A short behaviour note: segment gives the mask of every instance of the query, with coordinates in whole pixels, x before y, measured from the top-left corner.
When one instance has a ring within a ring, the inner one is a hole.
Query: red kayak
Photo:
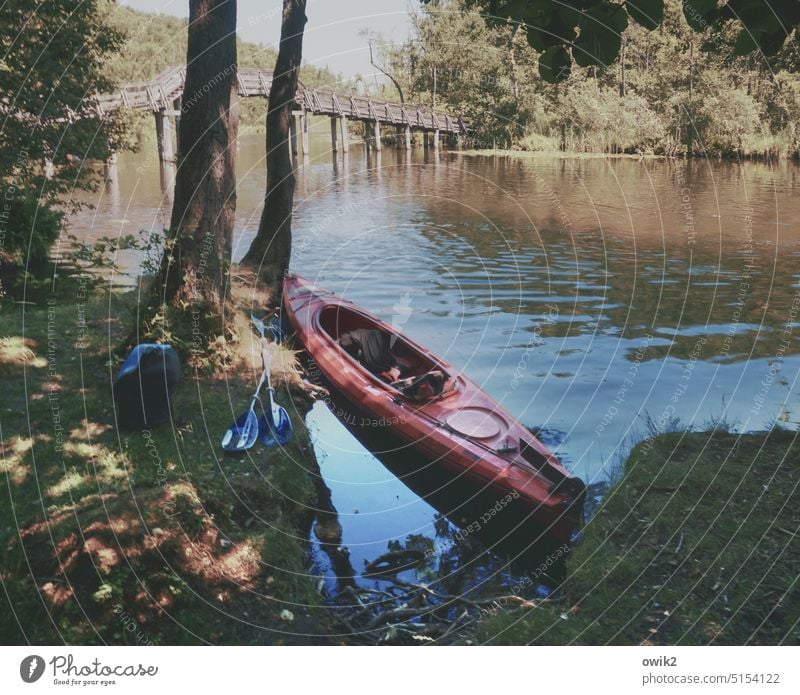
[[[453,475],[465,479],[478,490],[496,493],[497,499],[515,499],[527,505],[534,520],[560,540],[567,540],[581,524],[585,491],[583,482],[570,474],[553,454],[510,414],[465,376],[393,327],[351,303],[296,275],[287,275],[284,282],[285,313],[299,341],[327,383],[369,424],[382,428],[426,459],[444,467]],[[404,381],[391,383],[368,369],[339,344],[359,329],[377,330],[388,337],[389,358],[402,369]],[[436,375],[435,392],[413,389],[417,383],[427,383],[431,374]],[[345,418],[352,414],[336,413]]]

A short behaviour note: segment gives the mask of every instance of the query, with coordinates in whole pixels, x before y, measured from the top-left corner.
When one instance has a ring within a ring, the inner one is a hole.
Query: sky
[[[308,21],[304,36],[304,61],[321,66],[327,65],[335,72],[346,78],[359,74],[366,76],[373,75],[376,71],[370,64],[366,39],[358,34],[365,29],[379,33],[391,41],[402,42],[408,36],[410,24],[408,16],[409,8],[418,9],[420,0],[309,0],[307,8]],[[280,34],[281,0],[238,0],[237,17],[238,33],[242,40],[277,46]],[[184,17],[188,17],[189,0],[118,0],[119,4],[128,6],[135,9]]]

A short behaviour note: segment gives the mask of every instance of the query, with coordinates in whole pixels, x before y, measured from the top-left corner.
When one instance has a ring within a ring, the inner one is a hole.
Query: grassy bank
[[[225,365],[196,371],[184,366],[183,379],[175,391],[172,424],[127,433],[116,429],[111,384],[121,361],[111,352],[133,322],[134,298],[95,291],[76,281],[60,281],[54,294],[45,289],[21,304],[5,296],[0,313],[0,375],[3,385],[0,463],[5,488],[0,506],[0,574],[7,606],[0,630],[0,642],[92,644],[303,643],[324,641],[312,636],[332,632],[314,580],[307,572],[307,541],[315,499],[313,462],[301,413],[281,395],[294,421],[295,435],[286,450],[256,445],[245,458],[223,457],[218,441],[234,415],[245,409],[259,372],[257,351],[244,333],[239,345],[220,346],[230,354]],[[284,380],[291,378],[291,354],[284,354]]]
[[[666,434],[641,443],[631,454],[620,482],[611,490],[571,556],[562,600],[529,610],[498,611],[481,619],[471,639],[475,643],[506,644],[768,644],[800,644],[800,453],[794,433],[777,431],[767,434],[737,436],[723,432]]]
[[[546,150],[487,149],[470,149],[455,152],[464,156],[502,157],[523,158],[549,158],[576,159],[665,159],[665,155],[645,154],[636,154],[592,152],[564,151],[558,149]]]
[[[469,149],[456,152],[465,156],[505,157],[530,159],[535,158],[588,159],[631,159],[635,160],[686,159],[685,154],[678,154],[671,156],[649,152],[635,153],[628,153],[590,152],[575,150],[561,150],[556,147],[532,150],[518,149]],[[798,161],[798,156],[794,153],[775,153],[764,151],[756,151],[742,155],[731,154],[724,156],[703,157],[695,154],[692,159],[696,160],[713,159],[731,161],[777,162],[781,160]]]

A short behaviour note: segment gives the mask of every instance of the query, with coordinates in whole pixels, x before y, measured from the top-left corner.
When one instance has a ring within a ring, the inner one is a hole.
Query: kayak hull
[[[390,436],[416,456],[422,457],[480,494],[483,499],[513,500],[515,507],[523,506],[545,532],[560,540],[568,540],[581,524],[585,486],[565,469],[554,455],[511,415],[468,378],[393,327],[349,302],[296,275],[287,275],[284,281],[284,308],[286,317],[307,355],[307,370],[312,380],[323,380],[336,394],[336,400],[329,404],[337,417],[353,427],[367,428]],[[356,328],[377,328],[391,335],[392,353],[400,363],[415,375],[438,369],[448,376],[444,392],[423,403],[413,402],[392,386],[370,372],[338,346],[337,337]]]

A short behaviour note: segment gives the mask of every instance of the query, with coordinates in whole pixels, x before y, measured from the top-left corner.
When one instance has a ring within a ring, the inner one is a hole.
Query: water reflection
[[[409,585],[424,583],[439,594],[466,596],[498,595],[513,589],[523,594],[547,593],[561,582],[568,549],[554,542],[530,517],[530,509],[499,499],[494,491],[477,489],[447,472],[440,463],[422,458],[415,451],[373,427],[359,425],[361,417],[336,418],[330,410],[319,402],[307,418],[322,472],[331,492],[331,505],[336,507],[344,535],[348,563],[341,563],[341,546],[334,555],[329,544],[320,548],[328,558],[318,555],[319,569],[327,574],[329,589],[334,596],[355,576],[358,585],[384,590],[403,582]],[[377,563],[391,561],[404,569],[386,574],[376,570]],[[333,401],[334,411],[348,413],[352,410],[345,402]]]

